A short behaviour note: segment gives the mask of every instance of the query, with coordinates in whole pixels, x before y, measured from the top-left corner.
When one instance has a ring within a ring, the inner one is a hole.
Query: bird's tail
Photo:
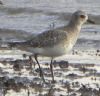
[[[20,49],[23,48],[26,43],[27,42],[9,42],[7,43],[9,48],[16,48]]]

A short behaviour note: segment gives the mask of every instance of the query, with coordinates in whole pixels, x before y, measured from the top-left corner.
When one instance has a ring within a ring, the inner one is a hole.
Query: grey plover
[[[48,31],[46,31],[42,33],[37,35],[33,38],[30,38],[29,36],[29,40],[26,41],[21,43],[17,43],[15,44],[17,48],[23,50],[33,53],[33,55],[39,67],[40,71],[40,76],[42,77],[43,81],[45,81],[42,70],[41,69],[40,65],[37,58],[38,56],[39,55],[44,56],[51,57],[50,69],[51,71],[52,77],[52,81],[54,81],[53,66],[52,68],[53,59],[56,57],[61,56],[66,54],[72,49],[76,42],[78,38],[82,25],[87,21],[91,22],[89,23],[95,23],[93,22],[92,21],[88,19],[88,15],[83,11],[79,10],[81,11],[77,11],[73,13],[71,18],[68,24],[69,25],[67,25],[63,27],[52,29]]]

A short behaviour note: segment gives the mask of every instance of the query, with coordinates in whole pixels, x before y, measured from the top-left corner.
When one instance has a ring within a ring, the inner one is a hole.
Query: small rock
[[[62,68],[68,68],[69,64],[68,61],[60,61],[59,63],[59,67]]]

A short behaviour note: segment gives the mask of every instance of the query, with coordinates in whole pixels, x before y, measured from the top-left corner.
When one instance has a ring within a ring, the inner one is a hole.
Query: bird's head
[[[93,23],[94,25],[94,21],[90,20],[88,17],[87,13],[83,11],[80,10],[75,12],[72,14],[72,19],[71,19],[73,23],[81,25],[88,21],[89,23]]]

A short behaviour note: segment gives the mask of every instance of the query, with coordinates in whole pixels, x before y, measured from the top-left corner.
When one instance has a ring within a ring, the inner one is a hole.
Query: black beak
[[[87,22],[91,24],[95,24],[96,23],[92,20],[88,19]]]

